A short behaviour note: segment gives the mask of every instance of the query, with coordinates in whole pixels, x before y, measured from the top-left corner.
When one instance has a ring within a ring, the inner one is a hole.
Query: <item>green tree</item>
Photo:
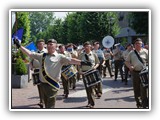
[[[65,41],[69,42],[78,43],[82,43],[86,41],[87,40],[92,40],[94,39],[100,41],[107,35],[111,35],[114,36],[117,34],[118,34],[120,27],[119,29],[118,20],[118,16],[116,12],[73,12],[75,13],[68,14],[64,22],[65,27],[67,33],[66,34],[67,40]],[[113,18],[115,19],[110,19]]]
[[[23,28],[24,29],[22,39],[22,44],[25,45],[29,43],[30,37],[30,24],[29,13],[27,12],[16,12],[16,22],[12,30],[12,33],[15,33],[18,29]]]
[[[148,35],[149,26],[148,28],[149,24],[149,20],[148,22],[149,15],[148,12],[133,12],[131,13],[130,13],[128,17],[129,17],[129,26],[135,30],[138,34],[147,34]]]
[[[32,37],[34,36],[38,36],[36,35],[38,34],[42,34],[40,33],[45,32],[50,25],[54,25],[53,24],[55,17],[53,17],[54,13],[52,12],[30,12],[29,17],[30,17],[31,25],[31,35]],[[41,35],[38,35],[39,36]]]

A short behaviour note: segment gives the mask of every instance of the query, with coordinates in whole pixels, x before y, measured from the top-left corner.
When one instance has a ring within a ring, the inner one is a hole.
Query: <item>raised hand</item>
[[[21,45],[18,39],[16,37],[13,39],[15,45],[18,47],[16,48],[20,48]]]

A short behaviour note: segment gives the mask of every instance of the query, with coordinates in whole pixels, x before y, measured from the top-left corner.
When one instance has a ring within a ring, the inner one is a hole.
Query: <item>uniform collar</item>
[[[36,51],[39,53],[45,52],[47,50],[44,48],[41,50]]]
[[[90,55],[94,52],[90,51],[91,52],[87,54],[85,51],[85,54]]]
[[[52,55],[48,54],[48,55],[53,56],[57,56],[58,54],[56,50]]]

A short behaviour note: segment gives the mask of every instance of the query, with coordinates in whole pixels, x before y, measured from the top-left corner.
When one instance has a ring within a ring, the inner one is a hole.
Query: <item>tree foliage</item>
[[[119,31],[118,21],[118,17],[117,13],[113,12],[73,12],[75,13],[68,14],[64,22],[64,25],[63,29],[65,29],[66,35],[66,37],[65,42],[82,43],[88,40],[92,40],[94,39],[100,41],[107,35],[110,35],[115,36]],[[113,18],[115,19],[110,19]]]
[[[66,18],[64,20],[60,19],[56,19],[56,18],[52,16],[52,24],[51,22],[43,23],[43,27],[44,25],[46,28],[42,30],[41,25],[42,27],[42,23],[41,21],[38,25],[38,21],[40,21],[40,17],[32,18],[31,16],[35,16],[38,14],[39,16],[39,12],[34,15],[32,15],[36,13],[33,12],[30,16],[31,21],[31,30],[33,35],[33,32],[35,36],[34,40],[35,38],[39,39],[42,38],[46,40],[53,38],[55,39],[60,43],[66,44],[71,42],[76,44],[80,43],[79,44],[86,42],[85,41],[96,39],[95,40],[101,41],[106,35],[112,35],[113,37],[117,34],[118,34],[120,27],[119,29],[118,22],[118,16],[116,12],[74,12],[67,14]],[[37,30],[35,26],[34,28],[33,22],[35,24],[34,20],[36,20],[37,28]]]
[[[17,75],[22,75],[27,74],[27,68],[25,64],[21,58],[18,58],[16,61],[16,71]]]
[[[148,28],[149,25],[149,21],[148,20],[149,16],[148,12],[133,12],[129,14],[129,18],[130,24],[129,24],[131,28],[132,28],[139,34],[147,34],[148,35],[149,26]]]
[[[16,21],[14,26],[12,30],[12,33],[15,33],[18,29],[23,28],[24,29],[22,39],[22,44],[26,45],[27,44],[29,43],[30,37],[30,24],[29,13],[27,12],[16,12]]]
[[[31,24],[31,32],[32,30],[31,35],[32,37],[37,36],[38,33],[38,37],[42,32],[45,32],[49,26],[53,24],[54,19],[53,15],[55,14],[52,12],[30,12],[30,15],[29,15],[31,23],[30,26]]]

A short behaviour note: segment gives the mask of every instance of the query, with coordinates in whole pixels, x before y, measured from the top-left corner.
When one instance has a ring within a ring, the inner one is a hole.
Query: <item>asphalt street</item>
[[[95,108],[93,109],[136,109],[136,104],[134,99],[133,92],[132,82],[129,77],[128,81],[128,85],[124,85],[124,83],[119,79],[116,81],[115,81],[111,78],[108,76],[104,78],[103,79],[103,93],[101,98],[99,99],[96,98],[95,101]],[[40,109],[37,103],[39,103],[38,91],[37,86],[34,86],[32,81],[31,81],[27,84],[29,85],[25,88],[18,89],[12,88],[11,91],[11,109]],[[56,106],[55,108],[59,109],[63,108],[61,109],[89,109],[87,108],[86,107],[87,103],[86,92],[84,88],[84,84],[83,84],[82,80],[81,80],[76,83],[76,88],[74,91],[71,87],[70,90],[69,97],[66,99],[64,99],[63,92],[63,87],[61,84],[61,88],[58,93],[56,102]]]

